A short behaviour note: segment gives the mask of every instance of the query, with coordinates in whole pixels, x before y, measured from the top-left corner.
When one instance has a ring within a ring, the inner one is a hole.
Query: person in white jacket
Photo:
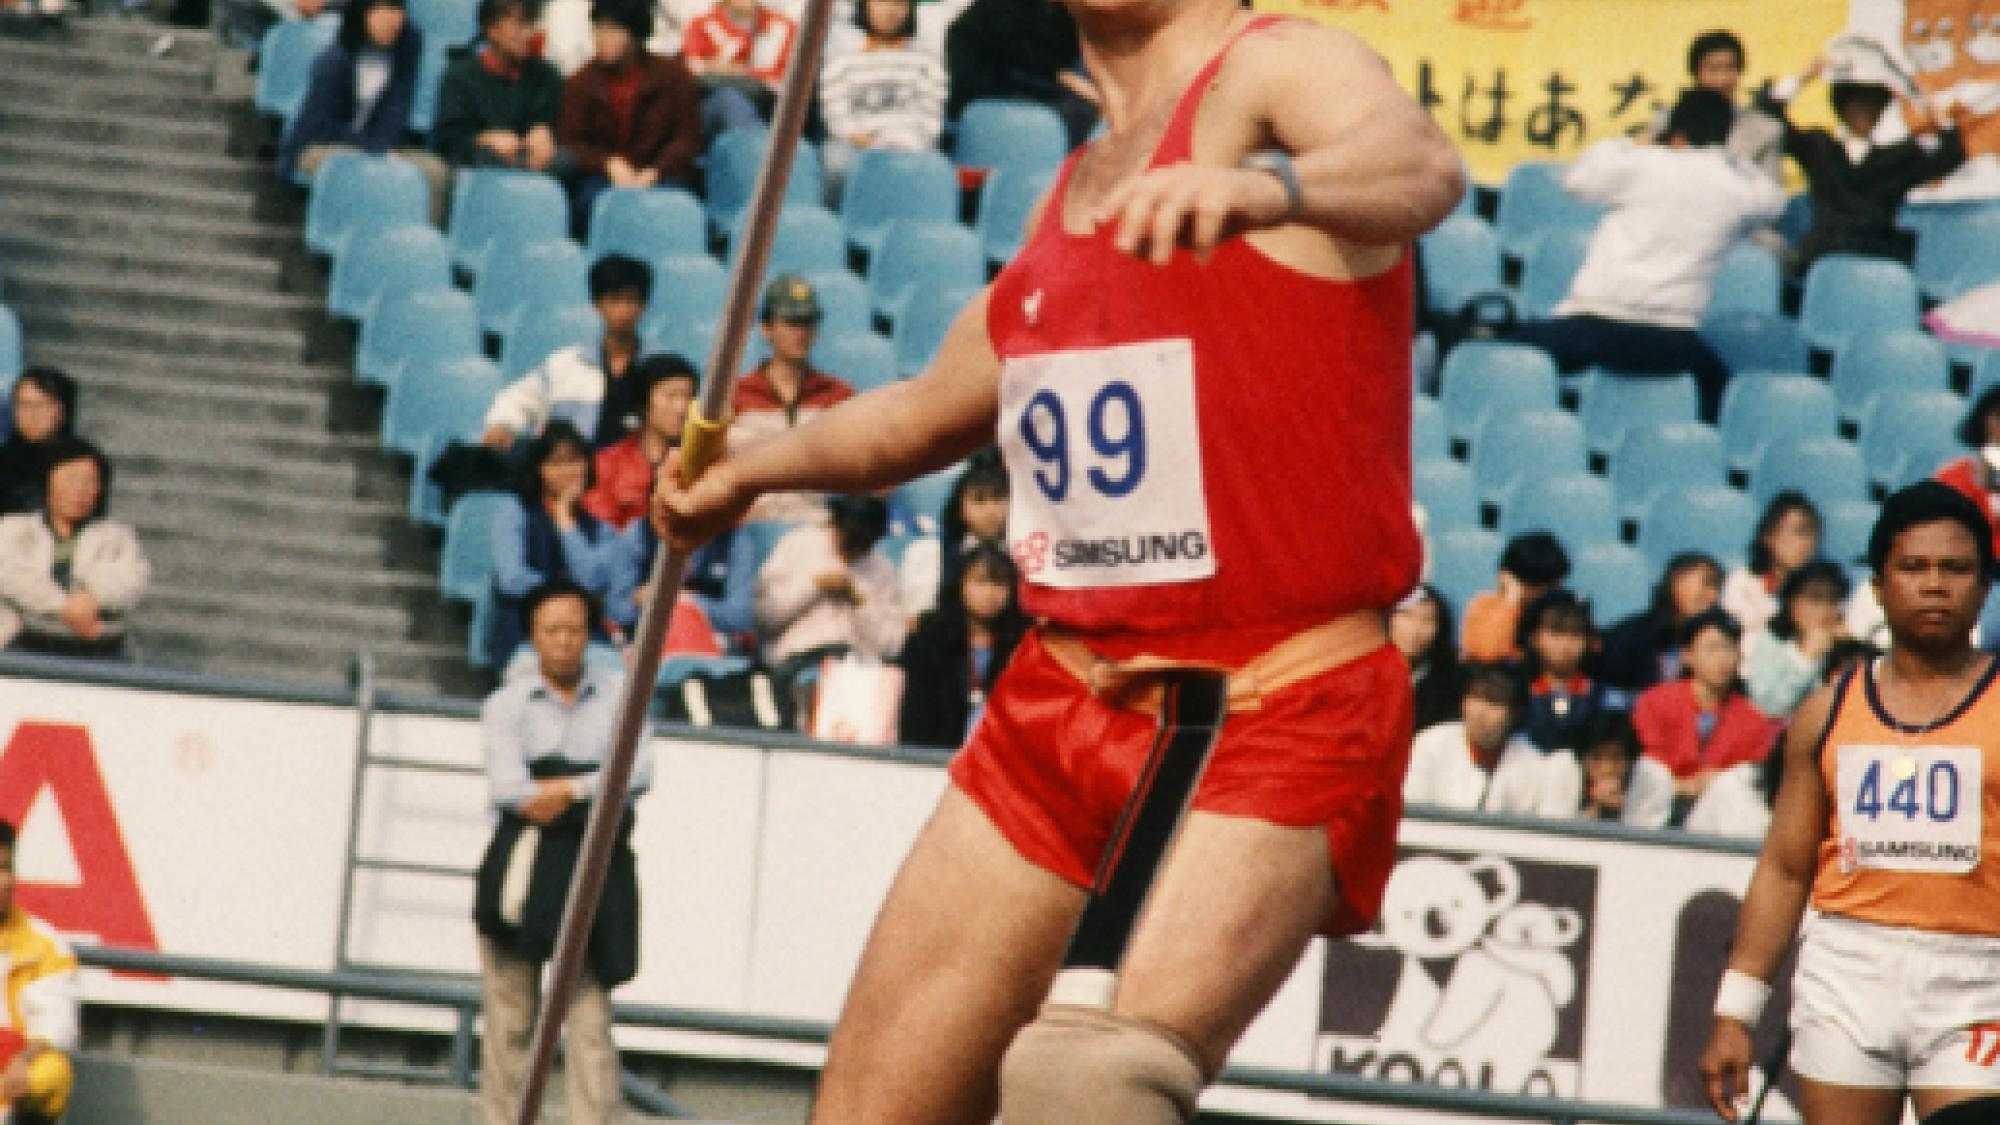
[[[828,501],[832,526],[808,525],[797,528],[778,541],[758,573],[754,613],[765,659],[786,683],[824,656],[852,653],[883,662],[894,658],[902,645],[908,622],[900,601],[895,567],[875,546],[887,531],[886,503],[874,496],[835,496]]]
[[[640,427],[645,406],[641,381],[629,377],[642,348],[638,328],[652,291],[652,271],[646,264],[623,254],[607,254],[591,268],[588,281],[591,300],[603,323],[604,335],[598,343],[562,347],[549,354],[540,364],[496,395],[485,417],[481,440],[485,446],[503,453],[538,436],[553,417],[570,422],[597,449],[614,443]]]
[[[126,615],[135,607],[149,580],[150,569],[131,526],[105,518],[112,478],[109,462],[95,446],[80,438],[61,438],[50,447],[43,509],[0,519],[0,645],[60,655],[114,657],[125,653]]]
[[[1525,686],[1513,668],[1500,664],[1472,664],[1463,673],[1462,720],[1440,723],[1416,735],[1403,789],[1405,802],[1446,809],[1558,817],[1572,816],[1576,805],[1576,784],[1561,785],[1562,762],[1575,760],[1566,754],[1548,756],[1516,732],[1525,701]]]
[[[1644,755],[1628,715],[1618,712],[1604,712],[1588,727],[1577,755],[1559,755],[1566,760],[1559,769],[1552,769],[1552,802],[1567,797],[1572,801],[1572,815],[1585,819],[1617,822],[1633,827],[1660,828],[1669,824],[1675,796],[1673,773],[1662,763]]]

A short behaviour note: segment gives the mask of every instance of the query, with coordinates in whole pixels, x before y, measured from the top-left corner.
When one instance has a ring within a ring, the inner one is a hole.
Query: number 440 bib
[[[1041,586],[1066,589],[1188,582],[1209,578],[1217,572],[1203,481],[1191,342],[1174,339],[1009,359],[1002,369],[999,420],[1000,442],[1010,476],[1009,538],[1025,579]]]
[[[1978,865],[1981,849],[1982,753],[1975,747],[1846,744],[1837,748],[1837,794],[1841,868],[1956,874],[1970,872]]]

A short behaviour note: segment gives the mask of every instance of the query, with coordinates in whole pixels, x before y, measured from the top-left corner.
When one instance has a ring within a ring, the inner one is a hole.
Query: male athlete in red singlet
[[[1411,240],[1447,215],[1463,191],[1458,155],[1372,52],[1350,36],[1305,22],[1254,17],[1232,0],[1069,0],[1110,130],[1065,164],[1016,261],[962,313],[931,370],[857,399],[774,441],[736,452],[687,489],[665,465],[653,516],[664,534],[690,546],[726,527],[762,492],[877,489],[951,463],[999,437],[1013,480],[1009,530],[1038,628],[1013,659],[882,909],[830,1046],[815,1121],[870,1123],[1006,1122],[1171,1122],[1191,1119],[1195,1096],[1317,932],[1348,932],[1370,924],[1391,864],[1411,722],[1407,668],[1386,638],[1385,615],[1417,578],[1420,545],[1410,519]],[[1228,670],[1227,706],[1200,784],[1100,1005],[1041,1008],[1120,814],[1163,724],[1163,675],[1191,667]]]

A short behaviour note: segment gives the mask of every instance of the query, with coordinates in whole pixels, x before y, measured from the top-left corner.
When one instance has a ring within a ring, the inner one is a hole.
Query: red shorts
[[[1192,802],[1196,810],[1257,819],[1289,827],[1325,827],[1338,893],[1333,913],[1320,927],[1330,936],[1358,932],[1373,925],[1394,859],[1413,721],[1410,673],[1400,652],[1388,645],[1273,694],[1257,709],[1228,715]],[[1100,702],[1073,674],[1055,661],[1031,632],[1015,653],[968,742],[949,767],[953,783],[979,805],[1022,857],[1080,887],[1092,885],[1103,849],[1158,733],[1157,717]]]

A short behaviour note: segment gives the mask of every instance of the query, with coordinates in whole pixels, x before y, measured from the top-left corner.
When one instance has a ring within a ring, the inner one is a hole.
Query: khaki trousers
[[[534,1025],[541,998],[540,966],[509,955],[482,934],[479,943],[485,1021],[481,1055],[480,1098],[482,1118],[486,1125],[513,1125],[526,1078]],[[620,1106],[619,1061],[611,1035],[611,1008],[608,994],[585,969],[565,1023],[565,1073],[570,1125],[605,1125],[616,1120]]]

